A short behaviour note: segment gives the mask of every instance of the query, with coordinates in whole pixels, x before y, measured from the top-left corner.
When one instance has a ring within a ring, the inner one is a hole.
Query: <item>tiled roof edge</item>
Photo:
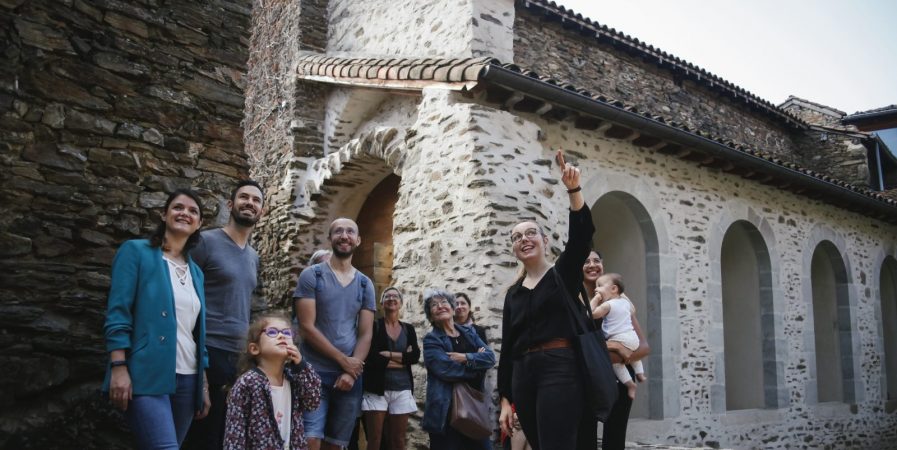
[[[883,107],[855,113],[849,115],[845,115],[842,119],[845,123],[853,122],[880,116],[892,115],[897,115],[897,104],[893,105],[890,105]]]
[[[551,18],[555,15],[561,22],[570,22],[595,33],[596,37],[608,39],[617,44],[626,46],[640,52],[654,62],[658,66],[669,70],[671,66],[683,72],[692,79],[708,87],[719,86],[733,95],[736,99],[757,107],[774,117],[791,125],[802,127],[809,126],[804,120],[788,112],[781,109],[774,104],[704,69],[655,47],[600,23],[548,0],[516,0],[517,4],[522,5],[524,10],[530,10],[533,6],[549,13],[546,17]]]
[[[502,71],[537,82],[569,94],[575,94],[584,100],[612,108],[620,114],[634,116],[692,136],[702,141],[772,164],[789,172],[812,178],[816,181],[858,194],[886,205],[897,210],[897,200],[889,198],[867,188],[853,185],[825,174],[813,171],[781,159],[772,154],[694,129],[665,117],[651,114],[636,107],[550,78],[544,77],[533,71],[513,64],[503,64],[497,59],[488,57],[452,59],[426,58],[371,58],[337,57],[311,53],[300,56],[297,71],[302,75],[318,76],[360,81],[364,79],[417,81],[466,82],[491,82],[489,72]],[[360,78],[362,73],[370,74],[365,78]],[[551,102],[552,98],[542,98],[547,102]]]
[[[395,58],[347,57],[331,56],[315,53],[305,52],[299,56],[296,71],[301,76],[314,76],[341,79],[410,81],[457,82],[476,81],[484,68],[493,63],[501,63],[496,59],[489,57],[465,58]]]
[[[884,196],[868,188],[854,185],[825,174],[811,170],[781,159],[770,153],[743,145],[721,137],[698,130],[694,130],[685,125],[661,116],[651,114],[617,100],[599,95],[568,85],[564,85],[554,80],[541,77],[533,71],[524,69],[512,64],[501,64],[493,63],[490,67],[496,67],[502,70],[530,78],[536,81],[585,97],[591,101],[605,105],[617,110],[622,114],[635,115],[647,120],[691,135],[700,139],[761,160],[787,170],[863,196],[882,203],[896,209],[892,212],[897,214],[897,200]]]

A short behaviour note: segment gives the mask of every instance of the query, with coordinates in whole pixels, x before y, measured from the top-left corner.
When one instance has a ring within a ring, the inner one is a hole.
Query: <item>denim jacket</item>
[[[482,380],[487,370],[495,365],[495,354],[477,335],[473,328],[456,324],[455,328],[470,342],[477,348],[485,347],[485,351],[480,353],[469,353],[467,364],[462,364],[452,361],[447,353],[453,351],[450,337],[441,329],[435,328],[424,337],[423,341],[425,365],[427,369],[427,388],[425,409],[422,426],[425,431],[443,434],[452,400],[453,383],[474,380]]]

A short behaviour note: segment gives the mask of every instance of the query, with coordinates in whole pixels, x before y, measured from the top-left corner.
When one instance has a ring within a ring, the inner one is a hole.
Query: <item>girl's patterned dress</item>
[[[302,412],[316,410],[320,404],[321,386],[320,378],[310,365],[303,360],[298,366],[288,362],[284,370],[285,382],[290,382],[291,394],[291,425],[289,446],[281,438],[274,415],[270,386],[267,376],[260,370],[255,368],[243,374],[234,385],[228,397],[227,414],[225,431],[224,448],[230,450],[247,450],[251,449],[266,450],[308,450],[302,418]]]

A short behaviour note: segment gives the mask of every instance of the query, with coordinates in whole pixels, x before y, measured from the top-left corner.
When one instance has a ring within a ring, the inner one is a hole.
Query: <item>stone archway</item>
[[[339,217],[357,218],[369,196],[383,180],[391,175],[400,177],[402,160],[400,132],[394,128],[375,128],[352,140],[335,152],[314,162],[311,167],[299,197],[308,199],[302,204],[297,204],[294,209],[295,214],[304,219],[303,230],[295,248],[300,260],[326,244],[327,227],[332,220]]]
[[[811,277],[816,363],[817,397],[819,402],[832,401],[850,403],[854,401],[853,378],[854,378],[853,361],[851,312],[847,290],[849,281],[844,263],[840,253],[831,241],[821,241],[813,252],[810,269]]]
[[[773,407],[777,406],[776,341],[771,266],[768,247],[760,231],[750,221],[738,220],[731,225],[724,236],[720,250],[720,280],[722,295],[724,355],[726,395],[726,410],[734,410]]]
[[[658,398],[663,398],[663,359],[662,326],[660,300],[660,273],[659,250],[657,232],[651,217],[643,204],[629,193],[614,191],[601,196],[591,208],[597,231],[593,238],[593,247],[602,253],[606,272],[616,272],[623,275],[627,288],[627,293],[635,306],[638,319],[652,349],[652,353],[646,361],[646,370],[648,377],[647,389],[636,396],[630,416],[636,418],[663,418],[662,403]],[[611,222],[605,224],[606,218],[613,218]]]
[[[856,355],[861,354],[859,338],[851,318],[856,317],[857,297],[852,275],[852,266],[846,241],[842,235],[820,223],[809,232],[802,249],[804,273],[801,280],[803,301],[808,315],[804,330],[807,336],[805,340],[806,351],[813,357],[805,393],[809,405],[827,402],[854,403],[863,401],[865,397],[864,379],[855,375],[862,372]]]

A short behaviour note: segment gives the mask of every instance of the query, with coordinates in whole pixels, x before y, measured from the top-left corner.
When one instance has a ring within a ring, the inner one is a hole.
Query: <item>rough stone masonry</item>
[[[892,223],[833,203],[832,199],[767,182],[764,173],[748,176],[735,165],[689,148],[672,149],[647,133],[561,106],[560,95],[543,98],[474,78],[398,82],[385,73],[362,82],[351,69],[314,77],[297,70],[308,54],[382,61],[418,57],[445,68],[471,58],[496,58],[490,70],[509,62],[552,83],[596,95],[587,100],[645,114],[680,130],[712,137],[786,165],[809,169],[863,187],[868,174],[860,133],[838,124],[838,111],[798,99],[778,108],[694,66],[540,0],[292,1],[0,0],[0,192],[4,214],[0,215],[0,364],[0,448],[128,448],[119,420],[97,393],[106,360],[101,333],[111,257],[120,242],[149,232],[167,192],[182,185],[199,188],[214,224],[225,220],[224,197],[235,179],[251,176],[265,183],[269,213],[253,238],[262,255],[267,298],[273,307],[286,307],[298,272],[334,217],[357,215],[378,183],[390,174],[399,176],[392,233],[391,278],[407,298],[403,319],[428,332],[418,296],[430,285],[469,292],[498,352],[503,294],[518,269],[507,242],[507,228],[525,218],[544,224],[556,254],[565,240],[566,204],[551,161],[552,148],[563,147],[584,171],[583,191],[593,208],[608,268],[640,281],[632,290],[652,347],[648,385],[642,387],[628,436],[643,442],[740,448],[895,448],[897,421],[883,361],[887,354],[882,329],[897,318],[883,317],[882,272],[897,256],[897,230]],[[747,230],[745,241],[766,280],[757,292],[759,314],[749,320],[765,332],[758,345],[763,407],[730,409],[726,390],[739,379],[726,371],[728,312],[725,253],[734,229]],[[817,386],[829,372],[820,369],[813,287],[820,250],[834,265],[836,312],[847,318],[838,335],[841,401],[820,401]],[[416,448],[426,448],[427,437],[413,420],[409,438]],[[417,399],[424,399],[424,368],[415,367]]]

